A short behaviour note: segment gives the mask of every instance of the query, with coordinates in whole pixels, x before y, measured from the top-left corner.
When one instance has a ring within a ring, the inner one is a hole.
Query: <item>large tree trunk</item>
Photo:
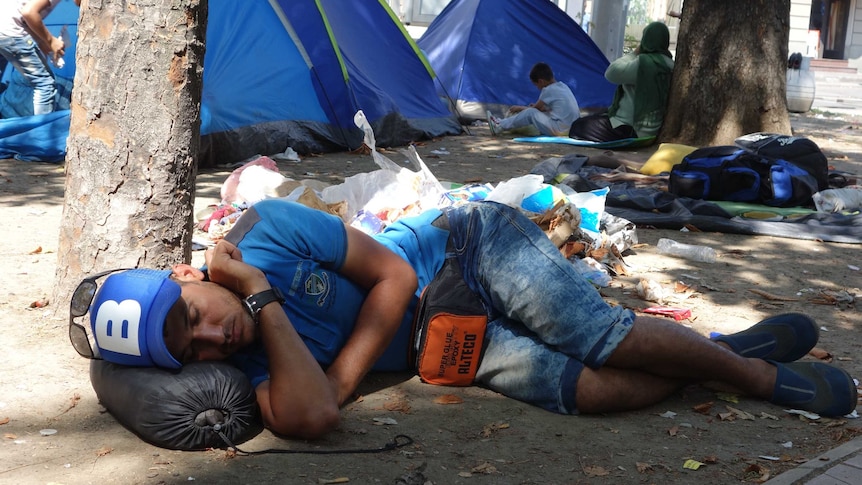
[[[786,71],[788,52],[790,0],[686,0],[683,7],[674,72],[668,110],[660,137],[662,141],[670,141],[695,146],[730,145],[737,136],[754,132],[791,133],[786,102]]]
[[[199,140],[199,118],[207,0],[84,0],[78,32],[77,65],[71,108],[71,127],[67,145],[65,199],[58,251],[58,261],[53,301],[63,305],[82,276],[101,270],[123,267],[163,267],[190,260],[194,187]]]

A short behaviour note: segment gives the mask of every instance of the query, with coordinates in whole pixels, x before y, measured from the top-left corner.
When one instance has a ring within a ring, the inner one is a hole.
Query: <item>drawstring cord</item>
[[[226,436],[222,430],[222,425],[219,423],[212,425],[212,430],[219,436],[226,445],[228,450],[232,450],[239,455],[244,456],[249,456],[272,453],[293,454],[363,454],[380,453],[394,450],[412,444],[414,441],[411,437],[401,434],[395,436],[392,441],[385,444],[381,447],[377,448],[342,449],[330,450],[298,450],[276,449],[268,449],[257,451],[244,451],[239,448]]]

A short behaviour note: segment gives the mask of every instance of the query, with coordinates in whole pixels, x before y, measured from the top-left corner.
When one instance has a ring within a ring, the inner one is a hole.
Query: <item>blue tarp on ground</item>
[[[62,110],[47,114],[7,119],[0,119],[0,159],[17,159],[25,161],[59,162],[64,159],[66,151],[66,140],[68,136],[70,121],[70,110]]]
[[[210,0],[202,98],[201,128],[202,142],[201,165],[234,162],[254,155],[281,153],[289,146],[301,153],[354,149],[361,146],[363,134],[353,123],[353,115],[361,108],[371,123],[380,146],[399,146],[414,140],[461,133],[460,125],[437,95],[433,71],[403,27],[395,18],[384,0],[355,2],[327,0]],[[62,25],[77,25],[78,11],[71,0],[64,0],[46,20],[53,25],[52,32],[58,33]],[[73,78],[74,66],[74,61],[64,68],[66,77]],[[33,153],[17,153],[19,159],[34,159]]]
[[[581,108],[606,107],[611,103],[615,86],[604,78],[604,73],[610,62],[592,40],[572,18],[549,0],[453,0],[433,21],[417,43],[427,56],[447,95],[455,101],[459,117],[465,120],[485,118],[485,109],[500,115],[511,105],[526,105],[537,100],[538,90],[529,82],[528,73],[536,62],[546,62],[551,66],[558,81],[566,82],[575,95]]]

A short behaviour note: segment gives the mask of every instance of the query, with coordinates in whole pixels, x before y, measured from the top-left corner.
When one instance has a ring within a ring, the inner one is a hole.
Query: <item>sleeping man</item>
[[[82,316],[89,304],[90,325],[100,357],[121,364],[176,369],[190,361],[229,359],[246,373],[254,386],[265,425],[278,434],[304,438],[317,438],[339,426],[339,408],[349,401],[367,372],[415,369],[416,333],[431,332],[413,320],[421,294],[447,262],[456,262],[462,283],[474,293],[488,320],[480,338],[465,345],[478,368],[463,368],[468,381],[560,414],[599,413],[637,409],[655,404],[691,382],[719,381],[746,394],[781,405],[837,417],[854,411],[858,397],[853,379],[838,367],[818,362],[799,361],[818,341],[817,325],[800,313],[771,317],[744,331],[710,340],[669,320],[641,316],[605,302],[593,286],[578,274],[539,228],[516,210],[493,202],[476,203],[399,220],[373,239],[334,216],[277,198],[261,201],[245,212],[226,238],[207,254],[205,271],[183,264],[164,271],[138,269],[112,272],[95,292],[95,276],[73,298],[73,317]],[[74,346],[83,356],[95,354],[86,338],[76,338],[85,328],[72,319],[70,330]],[[427,307],[448,305],[442,297]]]

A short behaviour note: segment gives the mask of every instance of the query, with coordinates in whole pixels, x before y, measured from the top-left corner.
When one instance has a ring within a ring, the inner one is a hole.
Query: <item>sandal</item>
[[[846,371],[834,366],[819,362],[797,362],[783,364],[772,362],[777,368],[777,375],[772,397],[769,402],[783,406],[787,406],[816,413],[823,416],[843,416],[853,412],[856,408],[858,399],[856,385],[853,379]]]
[[[767,318],[747,329],[733,334],[716,336],[711,340],[725,343],[738,355],[749,358],[757,358],[782,362],[792,362],[806,355],[816,344],[819,338],[819,330],[814,320],[806,315],[798,313],[786,313]]]

